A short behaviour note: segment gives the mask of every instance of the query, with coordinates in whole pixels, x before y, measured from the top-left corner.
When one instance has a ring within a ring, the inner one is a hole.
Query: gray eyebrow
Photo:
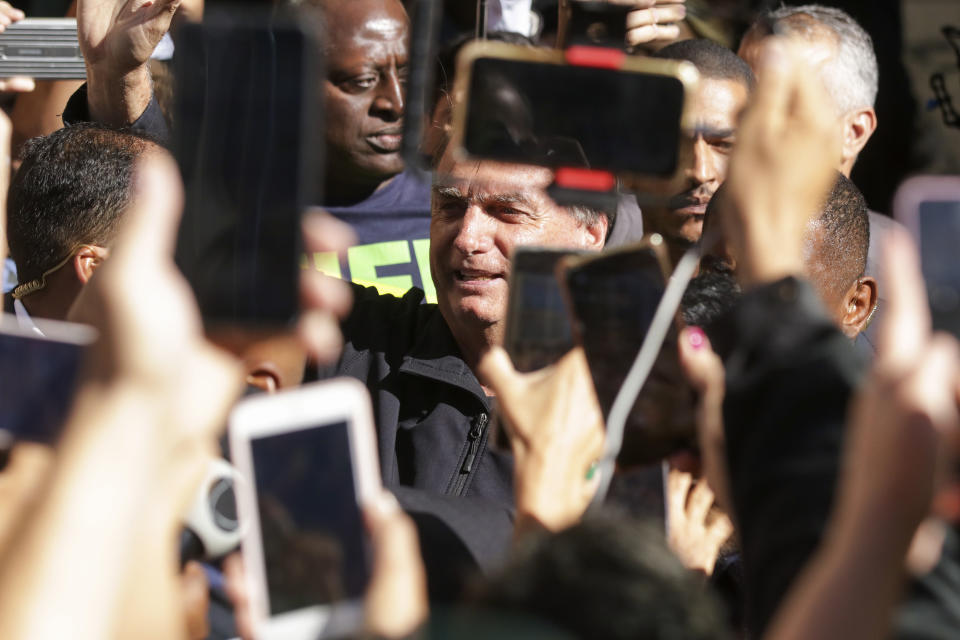
[[[434,194],[446,198],[465,201],[474,200],[483,205],[491,204],[502,205],[512,205],[519,204],[532,207],[533,203],[528,196],[518,192],[496,193],[480,193],[471,197],[463,193],[459,188],[451,186],[435,185],[432,188]]]
[[[466,200],[467,198],[459,188],[450,186],[436,185],[432,187],[433,194],[457,200]]]
[[[705,137],[718,138],[725,138],[734,136],[736,133],[736,129],[732,128],[728,129],[718,129],[706,127],[698,127],[694,132],[701,134]]]

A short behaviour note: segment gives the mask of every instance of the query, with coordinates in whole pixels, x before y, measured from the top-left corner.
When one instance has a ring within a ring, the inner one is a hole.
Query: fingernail
[[[706,336],[702,329],[694,326],[688,329],[687,333],[690,346],[697,350],[701,349],[706,343]]]

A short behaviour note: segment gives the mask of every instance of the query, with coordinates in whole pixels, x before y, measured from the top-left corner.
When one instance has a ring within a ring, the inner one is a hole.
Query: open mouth
[[[454,277],[458,282],[467,283],[480,283],[487,282],[503,278],[502,274],[467,270],[454,270]]]

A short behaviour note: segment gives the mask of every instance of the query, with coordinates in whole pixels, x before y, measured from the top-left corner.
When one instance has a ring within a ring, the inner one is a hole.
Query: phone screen
[[[73,399],[85,346],[71,342],[63,342],[44,337],[0,333],[0,430],[6,431],[16,440],[24,440],[52,445],[58,440]]]
[[[351,463],[349,427],[346,421],[251,439],[251,447],[270,612],[271,616],[309,607],[362,597],[368,581],[368,568],[364,530]]]
[[[920,203],[918,213],[922,270],[926,283],[934,329],[947,331],[960,337],[960,263],[956,258],[957,249],[960,244],[960,201],[927,201]]]
[[[642,175],[665,176],[672,174],[676,166],[684,100],[684,84],[674,76],[488,57],[475,59],[473,65],[467,105],[464,146],[471,155],[505,161],[555,167],[564,166],[629,172]]]
[[[307,28],[272,18],[268,9],[261,14],[215,12],[201,25],[185,25],[178,33],[175,71],[177,86],[172,140],[186,188],[185,209],[177,241],[176,260],[195,292],[201,312],[208,323],[278,325],[287,324],[297,312],[297,288],[301,250],[300,219],[303,207],[318,202],[322,121],[317,89],[321,79],[318,49]]]
[[[650,248],[611,253],[569,270],[567,284],[576,318],[576,329],[585,353],[603,414],[608,417],[616,397],[645,339],[666,285],[658,259]],[[623,443],[618,462],[621,467],[640,466],[654,462],[678,449],[696,442],[691,392],[684,382],[676,350],[676,330],[668,335],[632,409],[625,427]]]
[[[560,259],[577,251],[528,248],[529,249],[518,249],[513,258],[506,328],[504,341],[506,349],[518,371],[529,372],[553,364],[574,347],[569,315],[560,284],[555,274],[556,266]]]

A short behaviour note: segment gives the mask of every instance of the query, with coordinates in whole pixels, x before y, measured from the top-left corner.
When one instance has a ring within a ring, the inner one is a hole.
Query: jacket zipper
[[[463,491],[473,469],[473,466],[480,448],[483,435],[488,422],[488,417],[486,413],[481,413],[474,422],[467,436],[467,452],[461,465],[458,477],[453,490],[454,495],[462,495]]]

